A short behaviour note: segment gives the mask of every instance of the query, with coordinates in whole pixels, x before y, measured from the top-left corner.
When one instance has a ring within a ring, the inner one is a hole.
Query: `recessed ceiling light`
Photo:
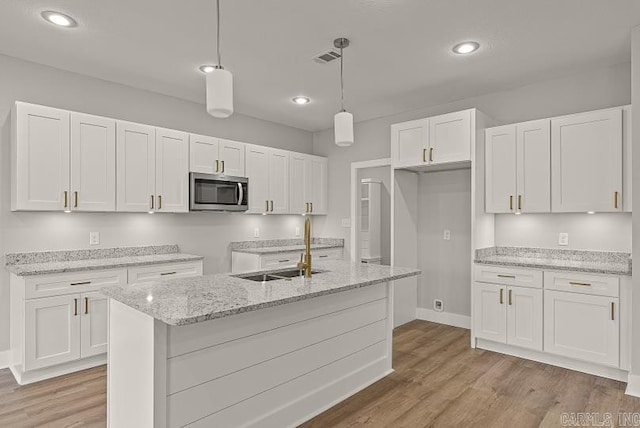
[[[468,41],[457,44],[452,48],[453,52],[457,54],[468,54],[473,52],[479,49],[480,46],[479,43],[472,41]]]
[[[310,98],[303,96],[297,96],[292,99],[292,102],[298,105],[305,105],[311,102]]]
[[[45,11],[41,13],[42,17],[49,22],[58,26],[67,27],[73,27],[77,26],[77,22],[71,17],[62,13],[53,11]]]
[[[588,211],[587,214],[595,214],[595,212],[593,211]]]
[[[206,74],[212,72],[214,69],[215,71],[216,66],[212,65],[201,65],[199,68],[200,71]]]

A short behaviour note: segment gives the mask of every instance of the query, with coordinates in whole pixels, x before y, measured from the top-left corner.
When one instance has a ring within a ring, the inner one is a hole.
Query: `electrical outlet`
[[[569,244],[569,234],[567,233],[559,233],[558,244],[561,246],[568,246]]]
[[[254,238],[259,238],[260,236],[260,230],[259,228],[255,228],[254,231]]]
[[[92,245],[99,245],[100,243],[100,233],[98,232],[90,232],[89,244]]]
[[[433,303],[433,307],[435,311],[440,312],[444,311],[443,310],[443,301],[439,299],[434,299]]]
[[[445,229],[443,235],[443,239],[448,241],[449,240],[451,239],[451,231],[447,229]]]
[[[350,228],[351,226],[351,219],[349,218],[343,218],[341,221],[341,226],[346,228]]]
[[[300,227],[296,227],[295,230],[295,236],[298,237],[300,236]]]

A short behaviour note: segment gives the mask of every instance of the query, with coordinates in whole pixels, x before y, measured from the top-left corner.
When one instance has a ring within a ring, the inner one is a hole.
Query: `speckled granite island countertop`
[[[266,240],[246,241],[232,242],[230,245],[231,251],[253,254],[273,254],[298,251],[304,251],[305,247],[302,239],[278,239],[274,240]],[[312,238],[311,249],[344,248],[344,239],[330,238]]]
[[[141,283],[134,286],[119,286],[104,288],[102,293],[124,304],[151,316],[169,325],[186,325],[294,302],[398,279],[420,275],[420,271],[415,269],[375,265],[357,264],[340,261],[327,261],[315,264],[313,268],[324,272],[314,274],[312,278],[308,279],[297,277],[290,280],[277,280],[266,282],[256,282],[229,274],[207,275],[200,277]]]
[[[27,276],[93,270],[108,269],[157,264],[203,260],[202,256],[180,253],[178,245],[162,245],[158,246],[124,247],[97,249],[49,251],[24,253],[11,253],[5,255],[5,266],[8,271],[19,276]]]
[[[508,266],[555,270],[566,270],[582,272],[621,275],[631,275],[632,271],[631,253],[594,251],[570,250],[516,247],[491,247],[477,250],[474,263],[502,266]]]

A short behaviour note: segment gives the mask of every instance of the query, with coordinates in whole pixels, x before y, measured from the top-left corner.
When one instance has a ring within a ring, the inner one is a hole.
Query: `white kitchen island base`
[[[299,425],[392,372],[393,282],[383,282],[378,284],[183,326],[169,325],[112,298],[110,302],[108,389],[108,427],[114,427],[262,427],[291,427]]]

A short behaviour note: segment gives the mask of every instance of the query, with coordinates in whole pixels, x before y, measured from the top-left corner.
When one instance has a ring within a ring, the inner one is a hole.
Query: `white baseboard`
[[[625,392],[626,395],[628,395],[636,397],[640,397],[640,375],[635,375],[629,374],[628,377],[627,382],[627,386]]]
[[[470,317],[448,312],[438,312],[430,309],[422,308],[416,308],[416,319],[423,320],[448,325],[461,328],[470,329],[471,323]]]
[[[0,369],[3,369],[8,368],[11,362],[11,350],[6,350],[4,351],[0,351]]]

